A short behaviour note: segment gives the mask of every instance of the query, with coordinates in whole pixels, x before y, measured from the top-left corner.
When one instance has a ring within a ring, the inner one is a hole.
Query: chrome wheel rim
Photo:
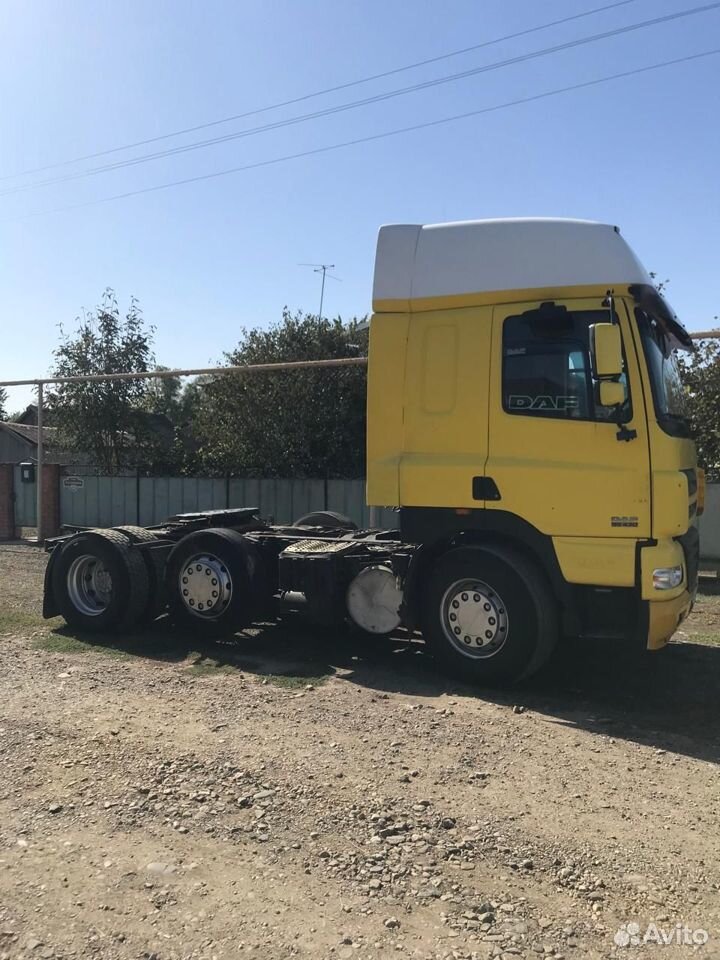
[[[92,555],[82,555],[73,561],[67,573],[67,590],[70,601],[79,612],[87,616],[98,616],[106,610],[112,597],[112,577],[100,559]]]
[[[476,579],[465,579],[454,582],[445,592],[441,602],[441,622],[444,633],[455,649],[470,659],[485,659],[496,655],[505,645],[509,629],[509,622],[506,606],[496,591],[484,582]]]
[[[204,619],[217,619],[227,610],[232,598],[232,581],[226,565],[220,558],[208,553],[203,553],[195,556],[184,562],[178,577],[179,594],[186,609],[195,616]]]

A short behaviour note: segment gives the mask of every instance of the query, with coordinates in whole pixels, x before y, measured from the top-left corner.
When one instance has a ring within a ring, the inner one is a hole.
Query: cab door
[[[620,538],[649,536],[651,523],[649,457],[643,394],[626,306],[616,301],[615,316],[622,332],[629,417],[626,439],[618,439],[617,409],[600,407],[592,375],[590,326],[610,321],[609,311],[600,298],[557,301],[544,305],[532,302],[494,307],[493,317],[489,444],[486,474],[495,482],[500,499],[486,504],[486,509],[507,511],[527,521],[543,533],[556,537],[585,537]]]

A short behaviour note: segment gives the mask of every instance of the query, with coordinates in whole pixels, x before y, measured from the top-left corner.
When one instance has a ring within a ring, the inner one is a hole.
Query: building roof
[[[37,425],[26,424],[8,421],[0,422],[0,429],[15,435],[25,442],[30,446],[37,447],[38,439],[38,429]],[[52,427],[43,427],[43,435],[44,447],[46,448],[55,444],[57,440],[57,429]]]
[[[652,284],[651,278],[616,227],[591,221],[542,218],[481,220],[429,225],[388,225],[380,228],[377,246],[373,294],[374,309],[383,309],[383,301],[404,301],[489,292],[601,285],[605,287]]]

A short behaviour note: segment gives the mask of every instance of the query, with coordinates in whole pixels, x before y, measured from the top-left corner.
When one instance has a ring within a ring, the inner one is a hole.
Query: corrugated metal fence
[[[326,509],[348,514],[360,527],[370,526],[369,510],[365,503],[365,480],[315,480],[165,477],[152,478],[129,476],[86,476],[61,477],[60,509],[61,523],[82,526],[114,526],[122,524],[139,524],[145,526],[156,524],[175,514],[230,507],[258,506],[261,516],[280,523],[290,523],[310,511]],[[22,484],[33,493],[23,491],[22,502],[16,500],[16,508],[24,512],[23,517],[34,513],[34,484]],[[378,510],[378,525],[393,528],[398,522],[398,514],[389,509]],[[33,525],[28,521],[17,521],[18,525]]]
[[[291,523],[307,512],[328,509],[347,514],[362,528],[370,525],[369,510],[365,503],[365,480],[317,480],[165,477],[151,478],[131,476],[85,476],[61,477],[61,523],[82,526],[114,526],[122,524],[153,525],[177,513],[245,506],[258,506],[261,516],[279,523]],[[720,562],[720,484],[707,484],[705,513],[698,521],[702,559]],[[15,467],[15,510],[17,527],[36,527],[36,484],[20,482],[20,467]],[[378,509],[377,526],[391,528],[398,526],[398,514],[391,508]]]
[[[706,485],[705,508],[703,515],[697,521],[700,533],[700,545],[701,559],[716,561],[720,564],[720,483],[711,483]]]

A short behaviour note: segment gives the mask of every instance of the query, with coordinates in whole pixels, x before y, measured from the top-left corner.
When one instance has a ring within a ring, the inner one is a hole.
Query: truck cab
[[[613,638],[653,650],[665,645],[691,608],[697,585],[698,539],[693,517],[703,508],[697,497],[701,486],[677,362],[677,351],[693,348],[689,337],[616,226],[580,220],[522,219],[381,227],[377,244],[369,354],[367,502],[399,507],[402,540],[419,545],[415,575],[416,593],[407,585],[405,600],[440,654],[472,674],[492,675],[503,637],[519,630],[535,637],[522,654],[527,666],[537,665],[552,645],[550,633]]]

